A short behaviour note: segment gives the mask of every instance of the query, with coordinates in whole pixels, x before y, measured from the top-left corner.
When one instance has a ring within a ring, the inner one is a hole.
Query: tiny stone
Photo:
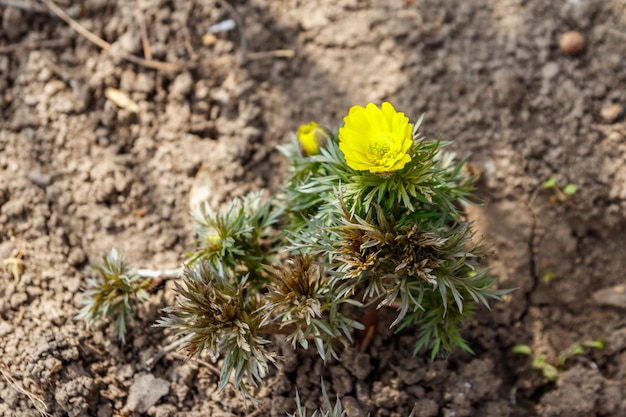
[[[18,217],[22,215],[26,210],[25,206],[24,201],[20,199],[12,200],[7,202],[3,205],[1,209],[1,213],[9,217]]]
[[[354,397],[350,396],[346,396],[341,401],[347,417],[363,417],[367,414],[360,408],[357,401]]]
[[[189,387],[193,386],[195,379],[198,373],[198,368],[194,363],[190,362],[186,362],[176,367],[174,371],[175,375],[177,381]]]
[[[118,44],[121,49],[132,54],[136,54],[140,52],[142,48],[141,44],[141,40],[139,34],[132,30],[129,30],[120,37],[116,43]]]
[[[3,321],[0,322],[0,337],[4,337],[9,334],[13,331],[13,326],[8,322],[3,320]]]
[[[359,352],[355,356],[355,369],[353,369],[354,374],[357,378],[361,380],[365,379],[369,375],[372,370],[371,360],[369,354]]]
[[[133,368],[131,364],[124,364],[117,369],[116,373],[116,377],[118,380],[122,380],[129,379],[132,377],[133,373]]]
[[[207,33],[202,36],[201,41],[204,47],[205,46],[210,46],[214,45],[217,41],[217,36],[212,33]]]
[[[273,417],[281,417],[286,415],[292,408],[293,403],[293,399],[285,397],[278,395],[273,398],[271,405],[270,416]]]
[[[608,123],[613,123],[619,119],[624,116],[625,111],[624,106],[619,104],[615,104],[603,108],[601,111],[601,118]]]
[[[121,73],[119,88],[123,91],[131,91],[135,88],[136,82],[136,77],[137,79],[135,72],[130,70],[127,70]]]
[[[429,399],[425,399],[417,402],[414,409],[417,411],[416,417],[435,417],[439,415],[439,407],[436,401]]]
[[[78,247],[75,247],[70,250],[70,252],[68,256],[68,262],[73,266],[77,266],[85,262],[86,258],[85,254],[82,250],[82,249]]]
[[[105,404],[98,406],[97,415],[97,417],[111,417],[113,414],[112,408],[110,404]]]
[[[525,87],[520,78],[514,71],[507,69],[501,69],[493,73],[494,88],[496,93],[496,100],[498,104],[504,104],[511,108],[517,107],[523,99],[525,92]]]
[[[51,97],[55,95],[59,92],[65,90],[67,87],[65,83],[63,81],[59,80],[53,80],[45,84],[43,91],[43,92],[46,96]]]
[[[130,389],[127,401],[127,406],[129,410],[139,413],[145,413],[149,408],[157,403],[159,399],[169,392],[169,382],[160,378],[156,378],[151,374],[144,374],[137,375]]]
[[[620,308],[626,308],[626,284],[620,284],[612,287],[601,289],[595,292],[592,296],[592,298],[597,304],[602,305],[615,307]]]
[[[560,37],[559,42],[559,46],[561,50],[565,53],[569,55],[576,55],[580,53],[584,50],[585,46],[585,40],[582,34],[578,32],[574,31],[570,31],[565,33]]]
[[[13,241],[8,240],[1,243],[0,244],[0,259],[10,258],[17,247],[17,244]]]
[[[190,93],[193,87],[193,80],[191,76],[188,72],[184,72],[176,77],[172,84],[170,88],[170,97],[177,99],[181,99]]]
[[[107,6],[107,0],[88,0],[85,4],[85,9],[86,9],[92,12],[102,9]]]
[[[210,88],[208,84],[205,80],[201,80],[195,84],[194,91],[195,97],[199,100],[203,100],[207,98],[210,92]]]
[[[542,75],[544,79],[549,80],[553,78],[559,73],[560,69],[558,63],[554,62],[548,62],[542,69]]]
[[[28,31],[28,25],[26,24],[27,20],[23,12],[14,7],[6,7],[2,15],[2,19],[1,26],[3,30],[5,36],[12,40],[18,38]]]
[[[136,75],[136,80],[134,86],[134,91],[146,93],[150,93],[155,87],[155,82],[153,77],[151,73],[140,73]]]
[[[365,381],[357,381],[355,389],[357,398],[359,402],[367,406],[371,406],[372,404],[371,395],[370,391],[369,386]]]

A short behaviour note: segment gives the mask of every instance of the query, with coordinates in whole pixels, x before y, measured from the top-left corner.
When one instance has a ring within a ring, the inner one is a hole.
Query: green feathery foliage
[[[176,283],[177,300],[175,306],[163,309],[167,316],[158,321],[158,325],[172,329],[183,341],[182,348],[195,357],[205,350],[213,357],[223,356],[223,361],[218,390],[224,389],[232,374],[235,387],[244,395],[244,399],[254,400],[249,391],[248,385],[257,386],[267,374],[269,364],[275,362],[275,355],[265,347],[269,342],[263,335],[263,317],[261,313],[262,300],[259,294],[252,291],[246,276],[235,278],[232,271],[202,261],[191,267],[185,267],[181,279],[183,283]]]
[[[86,320],[88,327],[101,317],[115,317],[115,326],[120,340],[125,344],[126,321],[132,317],[132,301],[143,302],[148,300],[149,296],[146,290],[151,284],[153,280],[141,278],[133,267],[126,265],[123,256],[113,248],[110,253],[103,256],[101,265],[94,265],[93,269],[99,274],[95,277],[88,279],[86,288],[83,292],[83,306],[79,312],[77,318]]]
[[[205,205],[192,212],[198,239],[175,289],[178,294],[176,304],[165,309],[166,315],[158,325],[171,329],[182,342],[182,347],[191,355],[207,354],[223,357],[219,388],[223,389],[231,378],[245,399],[254,399],[249,387],[259,386],[278,357],[272,348],[270,334],[284,334],[294,348],[314,346],[324,360],[337,356],[337,346],[353,343],[352,332],[365,327],[347,314],[357,308],[371,309],[392,308],[398,313],[390,326],[397,331],[416,331],[415,355],[427,349],[433,357],[456,348],[472,351],[462,336],[462,329],[477,307],[507,292],[495,288],[495,282],[482,262],[488,254],[463,212],[464,205],[471,203],[473,178],[463,171],[465,160],[454,164],[454,155],[442,152],[447,144],[439,139],[429,141],[419,133],[422,117],[413,125],[387,102],[380,109],[373,105],[353,107],[337,133],[313,123],[304,126],[290,144],[280,149],[291,161],[290,173],[280,194],[264,202],[258,192],[232,201],[220,211]],[[130,313],[130,295],[146,299],[145,285],[112,254],[113,260],[105,258],[100,280],[92,282],[86,295],[91,304],[82,310],[82,315],[91,320],[115,311],[122,323]],[[338,417],[344,414],[339,401],[332,409],[324,390],[327,411],[319,415]],[[298,417],[307,415],[298,405]]]
[[[310,256],[294,257],[292,265],[282,269],[268,268],[273,278],[269,287],[270,293],[270,298],[263,308],[267,325],[276,322],[280,323],[280,328],[288,334],[287,339],[295,347],[299,343],[304,349],[308,348],[309,340],[313,340],[320,356],[325,360],[329,357],[338,358],[333,345],[337,340],[345,344],[352,342],[351,331],[355,329],[363,329],[362,325],[355,320],[349,319],[342,314],[339,307],[343,303],[360,304],[347,297],[337,297],[334,291],[329,278],[318,265],[313,265]]]
[[[207,204],[199,205],[192,213],[192,218],[194,222],[198,237],[196,251],[188,255],[188,263],[192,264],[198,261],[205,261],[231,269],[242,268],[249,274],[248,279],[255,282],[262,278],[263,263],[267,263],[272,253],[270,227],[275,224],[280,213],[272,210],[270,202],[261,203],[263,193],[251,193],[245,197],[232,200],[225,209],[216,211]]]

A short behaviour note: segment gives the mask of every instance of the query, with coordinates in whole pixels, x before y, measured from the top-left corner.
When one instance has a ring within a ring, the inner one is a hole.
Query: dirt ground
[[[38,416],[43,403],[52,416],[282,416],[295,410],[295,390],[310,410],[321,405],[320,378],[348,410],[348,416],[406,417],[415,406],[417,417],[506,416],[626,416],[626,291],[626,122],[626,0],[284,0],[214,1],[154,0],[58,0],[58,4],[85,27],[111,44],[110,51],[101,50],[34,1],[15,1],[22,9],[3,5],[0,35],[0,396],[0,416]],[[232,389],[216,395],[217,377],[211,368],[170,353],[150,368],[146,362],[171,339],[165,330],[151,326],[174,297],[171,280],[153,291],[150,305],[141,307],[123,346],[117,341],[111,324],[100,322],[89,330],[75,318],[90,265],[115,246],[137,267],[176,268],[195,240],[188,214],[190,189],[201,166],[207,167],[215,206],[255,189],[279,190],[288,165],[277,149],[301,123],[313,121],[336,127],[351,105],[388,100],[414,120],[425,112],[424,131],[431,138],[441,135],[461,157],[471,152],[471,165],[482,174],[476,190],[484,203],[469,212],[495,253],[488,262],[503,288],[518,288],[490,311],[481,310],[464,333],[475,355],[460,352],[435,360],[411,355],[415,333],[391,334],[384,319],[368,351],[346,350],[339,361],[324,365],[313,351],[294,353],[284,346],[285,363],[258,392],[259,409],[246,409]],[[559,49],[559,36],[573,29],[583,34],[587,47],[575,56]],[[151,69],[123,58],[124,53],[146,58],[147,46],[153,60],[181,65],[175,70]],[[549,382],[531,363],[540,355],[559,370],[558,382]],[[235,30],[203,38],[209,26],[232,17],[240,23]],[[605,340],[603,349],[588,347],[559,366],[559,358],[576,344]],[[104,93],[109,87],[126,93],[138,107],[122,108]],[[579,188],[571,197],[541,186],[553,175],[560,190],[569,182]],[[530,358],[510,351],[518,343],[532,347]]]

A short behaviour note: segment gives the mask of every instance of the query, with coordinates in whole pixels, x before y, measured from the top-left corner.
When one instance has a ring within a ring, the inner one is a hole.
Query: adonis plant
[[[270,367],[278,361],[271,335],[283,334],[294,347],[314,347],[324,360],[337,356],[339,347],[355,343],[355,330],[373,330],[371,321],[361,320],[382,308],[394,312],[391,328],[417,333],[414,354],[429,351],[432,356],[458,348],[470,351],[460,332],[479,304],[488,305],[489,298],[498,298],[504,291],[495,289],[487,268],[480,263],[488,251],[475,238],[471,223],[464,217],[463,206],[471,202],[473,179],[462,168],[465,161],[454,164],[453,155],[442,152],[445,142],[425,139],[420,133],[421,118],[414,124],[388,102],[352,107],[337,132],[313,122],[300,127],[291,144],[280,149],[292,163],[287,180],[279,195],[270,197],[257,193],[233,201],[224,209],[216,211],[204,203],[192,213],[198,236],[196,250],[189,255],[176,282],[177,303],[167,308],[158,325],[174,330],[182,348],[191,356],[207,353],[222,359],[219,389],[232,382],[245,398],[253,398],[250,388],[261,384]],[[131,296],[145,300],[144,285],[139,279],[114,280],[116,271],[135,277],[126,267],[100,268],[101,279],[90,281],[82,314],[88,321],[109,313],[118,315],[118,328],[123,336],[123,320],[129,316]]]

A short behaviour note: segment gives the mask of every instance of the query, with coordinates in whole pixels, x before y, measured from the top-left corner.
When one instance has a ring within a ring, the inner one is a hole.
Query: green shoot
[[[92,266],[98,275],[94,278],[87,279],[87,287],[83,293],[83,305],[77,317],[86,320],[88,327],[101,317],[115,317],[115,326],[120,340],[125,343],[126,320],[132,318],[133,302],[144,302],[150,299],[146,290],[153,280],[140,277],[134,268],[127,266],[122,255],[113,248],[109,254],[103,256],[102,265]]]

